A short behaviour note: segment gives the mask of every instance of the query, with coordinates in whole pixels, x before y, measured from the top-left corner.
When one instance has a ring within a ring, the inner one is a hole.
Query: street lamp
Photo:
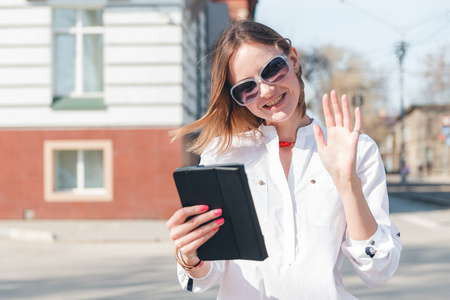
[[[401,145],[399,157],[400,166],[400,170],[402,181],[401,179],[402,184],[406,184],[406,178],[407,172],[405,166],[405,147],[404,124],[405,111],[404,102],[404,92],[403,85],[404,87],[403,78],[403,60],[406,53],[406,48],[407,44],[403,40],[397,44],[395,51],[399,61],[399,76],[400,98],[400,115],[401,137],[400,141]]]

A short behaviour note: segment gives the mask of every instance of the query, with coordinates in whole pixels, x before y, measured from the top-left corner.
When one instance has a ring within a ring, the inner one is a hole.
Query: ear
[[[289,57],[292,61],[294,65],[294,69],[296,73],[297,72],[299,71],[299,64],[298,53],[295,47],[291,47],[291,52],[289,53]]]
[[[294,55],[295,54],[296,57],[298,57],[298,53],[295,47],[292,46],[291,49],[291,53],[292,51]]]

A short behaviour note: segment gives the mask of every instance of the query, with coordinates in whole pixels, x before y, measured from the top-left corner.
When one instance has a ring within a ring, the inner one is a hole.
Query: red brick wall
[[[180,206],[172,175],[173,171],[182,165],[183,150],[181,141],[177,141],[171,144],[167,129],[118,129],[72,130],[0,130],[0,219],[23,219],[24,209],[32,209],[35,213],[34,219],[108,219],[167,218]],[[81,140],[90,139],[110,139],[113,144],[113,202],[44,202],[44,177],[43,146],[45,140],[69,140],[71,139]]]
[[[214,2],[221,3],[226,3],[228,6],[229,14],[231,18],[235,18],[239,17],[239,13],[237,12],[241,9],[244,9],[248,11],[249,9],[250,4],[248,0],[214,0]]]

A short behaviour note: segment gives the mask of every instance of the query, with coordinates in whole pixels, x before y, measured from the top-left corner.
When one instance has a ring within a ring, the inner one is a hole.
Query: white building
[[[125,218],[166,217],[179,205],[171,173],[183,163],[183,142],[170,143],[169,131],[192,121],[203,114],[209,94],[209,66],[205,56],[212,41],[208,37],[210,18],[224,20],[215,26],[223,26],[226,22],[223,11],[226,7],[209,5],[206,1],[169,0],[0,0],[0,205],[5,208],[0,211],[0,218],[23,218],[24,212],[37,218]]]

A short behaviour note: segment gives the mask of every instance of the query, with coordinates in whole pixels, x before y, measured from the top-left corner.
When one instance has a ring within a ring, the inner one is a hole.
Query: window
[[[44,146],[44,188],[46,201],[112,201],[112,142],[105,140],[88,140],[86,141],[74,140],[68,141],[45,141]]]
[[[71,103],[76,108],[104,108],[103,99],[103,10],[63,9],[54,9],[53,12],[54,76],[54,102],[53,106],[55,109],[63,107],[68,108],[67,103]]]

